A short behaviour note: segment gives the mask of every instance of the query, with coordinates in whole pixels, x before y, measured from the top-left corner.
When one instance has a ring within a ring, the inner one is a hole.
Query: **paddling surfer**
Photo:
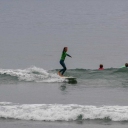
[[[126,64],[120,68],[128,68],[128,63],[124,63]]]
[[[99,66],[99,70],[104,70],[103,65],[104,64],[100,64]]]

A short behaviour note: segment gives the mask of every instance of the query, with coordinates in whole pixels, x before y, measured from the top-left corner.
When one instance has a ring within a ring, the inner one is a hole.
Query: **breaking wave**
[[[85,105],[69,104],[65,105],[61,104],[16,104],[5,102],[0,102],[0,117],[2,118],[9,119],[9,118],[13,119],[28,120],[47,121],[67,121],[84,120],[88,119],[92,120],[99,119],[103,120],[120,121],[128,121],[128,106],[91,106]]]
[[[37,82],[62,82],[65,80],[63,79],[56,74],[58,73],[48,73],[48,71],[44,70],[45,69],[34,67],[30,67],[32,68],[22,69],[0,69],[0,78],[1,82],[4,81],[16,80],[21,81],[34,82],[32,81]]]
[[[108,83],[108,82],[112,85],[113,85],[118,82],[118,84],[128,85],[127,84],[127,82],[128,68],[121,69],[117,69],[111,68],[110,69],[106,69],[102,71],[97,70],[77,69],[68,69],[65,74],[65,76],[71,76],[76,77],[79,82],[81,82],[88,83],[89,85],[93,84],[98,85],[102,83],[103,84],[107,85]],[[57,82],[63,82],[67,81],[63,79],[57,75],[57,73],[58,69],[47,71],[42,68],[34,67],[29,67],[31,68],[23,69],[0,69],[0,83],[4,83],[14,81],[12,82],[16,81],[35,82],[44,82],[48,83]]]

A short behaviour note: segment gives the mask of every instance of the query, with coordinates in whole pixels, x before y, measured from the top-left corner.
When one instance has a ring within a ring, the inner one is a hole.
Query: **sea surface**
[[[71,128],[109,128],[128,128],[128,68],[121,68],[128,60],[127,54],[128,54],[128,0],[0,0],[0,128]],[[73,58],[66,57],[65,64],[66,62],[67,70],[64,76],[75,77],[76,81],[74,80],[70,81],[60,77],[56,73],[62,68],[59,62],[62,51],[64,46],[68,46],[68,52]],[[104,64],[104,70],[98,70],[99,64]]]

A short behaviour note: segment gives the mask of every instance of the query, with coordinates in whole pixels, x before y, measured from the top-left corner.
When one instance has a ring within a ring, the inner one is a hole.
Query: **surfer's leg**
[[[60,63],[63,68],[65,68],[63,66],[63,62],[64,61],[60,60]],[[63,70],[62,68],[59,72],[61,73]]]
[[[64,74],[67,68],[66,67],[65,63],[63,63],[63,68],[64,68],[62,72],[62,76]]]
[[[62,76],[66,70],[66,68],[65,64],[63,60],[60,60],[60,63],[62,66],[64,68],[59,71],[61,73],[62,71]]]

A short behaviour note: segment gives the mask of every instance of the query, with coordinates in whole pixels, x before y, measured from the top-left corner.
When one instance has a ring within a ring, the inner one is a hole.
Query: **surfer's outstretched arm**
[[[70,56],[70,55],[66,53],[66,55],[72,58],[72,56]]]

